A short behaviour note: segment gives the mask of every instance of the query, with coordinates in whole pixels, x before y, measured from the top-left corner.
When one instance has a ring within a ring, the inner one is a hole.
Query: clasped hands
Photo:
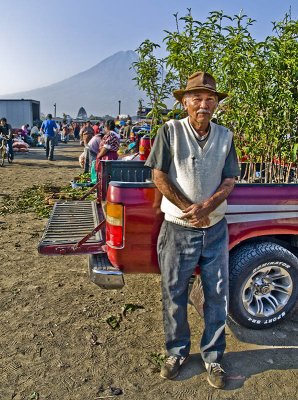
[[[195,227],[199,228],[204,226],[208,226],[210,225],[210,221],[209,217],[210,211],[207,206],[204,202],[201,203],[193,204],[181,211],[185,214],[180,218],[186,220],[190,223]]]

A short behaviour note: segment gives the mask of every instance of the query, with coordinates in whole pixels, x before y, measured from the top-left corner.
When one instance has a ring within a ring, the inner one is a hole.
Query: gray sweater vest
[[[231,146],[233,134],[226,128],[210,121],[211,129],[210,134],[206,144],[202,149],[197,142],[187,117],[181,120],[171,120],[167,122],[169,129],[170,147],[172,160],[168,174],[169,178],[184,195],[194,203],[199,203],[207,199],[215,193],[222,181],[222,172]],[[165,220],[184,226],[193,227],[190,223],[181,219],[183,212],[166,198],[163,196],[161,205],[161,209],[165,214]],[[214,225],[224,217],[228,203],[224,201],[209,215],[210,221],[210,226]]]

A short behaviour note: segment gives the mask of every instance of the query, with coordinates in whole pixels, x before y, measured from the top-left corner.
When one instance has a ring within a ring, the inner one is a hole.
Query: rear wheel
[[[277,244],[269,242],[259,242],[261,243],[249,244],[243,246],[230,255],[230,314],[233,320],[239,324],[254,329],[262,329],[271,327],[282,320],[294,309],[298,296],[298,260],[296,256],[288,250]]]

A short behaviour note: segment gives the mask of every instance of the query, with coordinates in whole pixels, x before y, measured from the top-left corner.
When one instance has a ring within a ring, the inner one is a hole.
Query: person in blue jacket
[[[46,154],[46,158],[51,161],[54,161],[54,155],[55,139],[55,135],[56,131],[58,128],[55,121],[52,120],[52,115],[48,114],[46,120],[42,122],[41,130],[43,133],[45,138]]]

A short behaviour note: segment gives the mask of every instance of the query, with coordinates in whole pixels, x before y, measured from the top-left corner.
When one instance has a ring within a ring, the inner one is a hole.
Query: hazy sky
[[[4,94],[41,87],[54,83],[90,68],[105,58],[121,50],[135,50],[144,39],[149,39],[160,44],[164,36],[163,30],[175,30],[174,12],[178,12],[180,17],[186,15],[187,8],[191,8],[193,17],[204,21],[210,11],[222,10],[229,15],[239,14],[241,10],[250,17],[257,20],[251,31],[258,41],[272,34],[272,21],[280,21],[291,7],[293,20],[298,18],[298,0],[211,0],[207,1],[195,0],[58,0],[0,0],[1,29],[0,40],[1,57],[0,94]]]

